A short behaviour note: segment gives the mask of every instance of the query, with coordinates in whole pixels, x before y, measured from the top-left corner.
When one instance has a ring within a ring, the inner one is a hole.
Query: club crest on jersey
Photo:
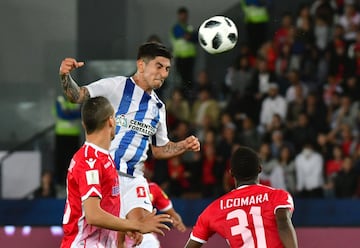
[[[116,125],[124,127],[125,127],[129,126],[127,124],[127,120],[125,116],[126,115],[120,115],[116,116]]]

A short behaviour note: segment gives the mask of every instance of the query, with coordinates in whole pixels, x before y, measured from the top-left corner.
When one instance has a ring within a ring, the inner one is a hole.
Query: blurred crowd
[[[250,48],[249,42],[240,44],[237,51],[238,55],[233,64],[229,65],[222,84],[213,82],[206,69],[198,72],[191,86],[175,88],[166,100],[169,136],[175,140],[180,140],[192,133],[201,140],[201,153],[188,153],[163,162],[152,159],[150,154],[146,166],[153,180],[159,183],[170,196],[181,197],[215,197],[234,188],[229,169],[229,158],[233,149],[240,145],[246,145],[258,151],[263,163],[263,170],[260,175],[261,183],[287,190],[296,197],[337,198],[353,198],[360,197],[360,104],[360,4],[356,1],[339,1],[316,0],[307,5],[300,5],[297,14],[284,13],[280,24],[270,38],[264,41],[256,51]]]

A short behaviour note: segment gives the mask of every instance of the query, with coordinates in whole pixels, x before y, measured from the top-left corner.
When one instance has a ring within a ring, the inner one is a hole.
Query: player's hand
[[[164,232],[161,229],[170,230],[169,226],[163,223],[173,223],[172,219],[171,219],[170,215],[166,214],[162,214],[156,215],[156,210],[154,209],[152,213],[147,215],[143,218],[141,220],[141,225],[140,232],[143,233],[147,233],[154,232],[164,236]]]
[[[84,64],[84,62],[79,62],[77,61],[73,58],[65,58],[61,63],[59,71],[60,76],[61,75],[69,75],[72,70],[76,68],[82,67]]]
[[[195,152],[200,151],[200,143],[197,137],[193,136],[190,136],[185,139],[185,148],[188,150],[194,151]]]
[[[182,221],[181,217],[179,216],[181,215],[177,215],[177,216],[173,218],[173,225],[177,230],[181,232],[185,232],[186,231],[186,227]]]
[[[132,247],[136,247],[136,246],[140,245],[143,239],[143,235],[141,233],[137,232],[126,232],[126,234],[133,242],[133,243]]]

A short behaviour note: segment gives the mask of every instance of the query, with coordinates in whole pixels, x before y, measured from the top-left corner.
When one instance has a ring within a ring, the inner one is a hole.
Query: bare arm
[[[169,230],[169,227],[162,222],[172,222],[169,215],[159,214],[161,215],[155,215],[155,211],[140,220],[136,220],[122,219],[115,216],[103,210],[100,206],[100,198],[96,197],[90,197],[83,202],[84,206],[85,216],[87,223],[95,226],[112,230],[125,232],[128,231],[145,233],[154,232],[159,234],[164,235],[163,231],[161,229]]]
[[[181,216],[176,212],[174,208],[172,208],[164,212],[168,214],[169,214],[173,220],[173,225],[177,230],[181,232],[185,232],[186,231],[186,227],[183,222]]]
[[[289,209],[281,208],[280,208],[276,210],[276,219],[279,235],[282,242],[285,248],[296,248],[298,247],[296,234],[295,230],[291,221],[291,215],[292,215]]]
[[[151,146],[153,155],[157,159],[166,159],[177,156],[182,154],[186,151],[196,151],[194,152],[200,151],[200,144],[197,138],[193,136],[190,136],[185,139],[181,141],[177,142],[173,142],[171,141],[166,144],[167,145],[161,146]]]
[[[73,80],[70,74],[70,72],[76,68],[82,67],[85,64],[82,62],[77,62],[75,59],[71,58],[65,58],[62,62],[61,64],[59,73],[61,85],[63,89],[63,91],[65,95],[71,102],[76,103],[81,103],[83,102],[90,97],[90,95],[86,87],[79,87],[77,83]]]

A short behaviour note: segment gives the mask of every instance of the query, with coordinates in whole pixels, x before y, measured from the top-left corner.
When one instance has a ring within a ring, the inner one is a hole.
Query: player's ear
[[[137,62],[137,68],[138,72],[142,73],[144,70],[144,65],[145,63],[143,59],[138,59]]]
[[[262,166],[259,166],[258,169],[258,173],[259,175],[262,171]]]
[[[114,127],[116,125],[115,121],[115,117],[112,115],[111,115],[108,120],[110,127]]]

